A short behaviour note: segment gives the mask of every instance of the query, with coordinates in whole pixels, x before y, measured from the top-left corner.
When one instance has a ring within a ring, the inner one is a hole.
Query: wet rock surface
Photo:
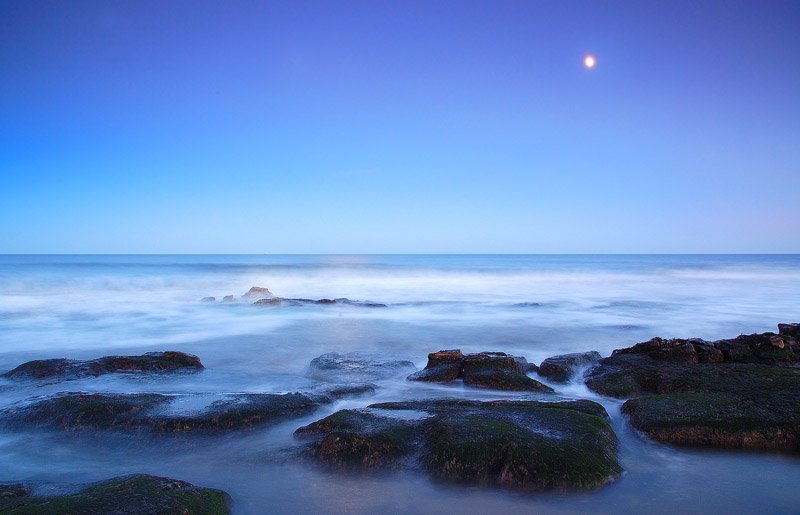
[[[490,401],[441,400],[381,403],[359,410],[343,410],[295,431],[296,437],[313,440],[305,449],[306,456],[330,468],[363,471],[388,470],[406,467],[421,467],[433,478],[447,482],[528,490],[569,490],[597,488],[614,479],[622,471],[616,459],[616,438],[607,421],[606,411],[600,405],[590,401],[541,402],[535,401]]]
[[[404,360],[390,360],[365,353],[357,352],[349,353],[326,353],[312,360],[309,366],[308,375],[313,378],[328,381],[368,381],[393,377],[410,371],[416,368],[412,362]]]
[[[529,365],[525,358],[512,356],[502,352],[484,352],[464,355],[460,350],[443,350],[428,354],[428,362],[425,368],[408,376],[407,380],[443,383],[447,383],[462,379],[465,386],[480,388],[515,391],[528,391],[553,392],[551,388],[527,376]]]
[[[601,355],[595,351],[574,353],[555,356],[545,359],[539,366],[537,371],[539,375],[547,378],[552,381],[557,382],[564,383],[572,379],[581,368],[585,368],[601,359]]]
[[[208,404],[192,410],[172,409],[183,400],[203,400],[209,397],[201,394],[173,395],[149,394],[64,393],[25,404],[13,406],[0,411],[0,425],[15,427],[49,427],[72,431],[99,430],[147,430],[160,433],[176,433],[194,431],[216,433],[259,426],[272,422],[308,414],[322,405],[343,397],[371,393],[375,388],[371,385],[339,385],[310,393],[266,394],[259,393],[226,395],[221,399],[210,399]]]
[[[32,497],[24,486],[16,484],[17,490],[10,490],[8,485],[0,487],[0,512],[12,514],[63,514],[67,513],[128,514],[134,513],[151,514],[180,513],[202,515],[217,515],[230,513],[231,500],[228,494],[221,490],[197,487],[189,483],[168,478],[148,475],[132,475],[113,479],[93,484],[74,494],[48,497]],[[10,491],[11,495],[3,495]]]
[[[620,398],[632,398],[621,407],[633,426],[659,441],[683,445],[794,451],[800,450],[800,368],[789,365],[797,361],[798,342],[793,336],[764,333],[711,342],[696,339],[682,340],[665,340],[658,338],[628,348],[614,351],[611,357],[602,359],[586,376],[586,386],[599,393]]]
[[[196,372],[205,369],[197,356],[175,351],[151,352],[138,356],[107,356],[92,360],[83,361],[66,359],[50,359],[29,361],[2,375],[2,377],[13,379],[75,379],[113,373],[182,372]]]

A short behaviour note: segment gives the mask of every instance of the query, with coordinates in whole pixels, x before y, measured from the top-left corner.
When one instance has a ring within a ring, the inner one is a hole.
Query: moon
[[[584,65],[587,69],[591,69],[595,67],[596,63],[596,59],[593,55],[589,54],[584,57],[583,61]]]

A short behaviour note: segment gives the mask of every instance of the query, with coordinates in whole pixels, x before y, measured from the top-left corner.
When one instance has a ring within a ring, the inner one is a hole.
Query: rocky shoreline
[[[13,430],[38,428],[66,431],[127,431],[182,435],[251,430],[310,414],[337,399],[370,395],[381,387],[371,382],[405,378],[412,384],[434,383],[458,388],[518,392],[520,399],[487,401],[443,399],[366,403],[366,407],[340,410],[296,429],[297,456],[328,469],[352,472],[418,470],[437,481],[527,491],[596,489],[614,480],[623,472],[617,456],[617,440],[603,405],[588,399],[564,401],[555,397],[561,384],[579,381],[601,396],[626,400],[620,410],[632,427],[653,440],[676,445],[791,452],[800,450],[800,324],[779,324],[778,332],[747,335],[715,341],[657,338],[615,351],[607,358],[594,351],[548,357],[538,367],[522,357],[495,351],[466,354],[456,349],[431,352],[424,370],[415,370],[414,363],[358,353],[327,353],[312,360],[306,375],[324,383],[311,390],[286,393],[237,393],[201,394],[64,392],[16,403],[0,410],[0,426]],[[104,494],[108,491],[127,492],[144,503],[141,511],[148,512],[148,506],[192,506],[191,513],[227,513],[227,494],[153,476],[132,476],[91,486],[80,494],[58,498],[32,498],[24,485],[8,484],[0,489],[0,512],[84,511],[83,506],[110,506],[115,497],[120,504],[125,496]],[[144,374],[154,376],[203,371],[199,357],[169,350],[137,356],[108,356],[86,361],[60,359],[31,361],[2,375],[10,381],[53,381],[95,377],[104,374]],[[182,412],[178,401],[192,396],[194,410]],[[147,500],[137,489],[167,500]],[[251,290],[251,297],[269,293]],[[90,498],[102,504],[84,504]]]

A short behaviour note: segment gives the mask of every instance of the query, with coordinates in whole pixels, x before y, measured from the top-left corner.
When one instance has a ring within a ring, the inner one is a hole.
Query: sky
[[[800,2],[794,1],[436,1],[88,1],[2,0],[0,14],[0,253],[800,253]],[[587,53],[597,57],[593,70],[582,65]]]

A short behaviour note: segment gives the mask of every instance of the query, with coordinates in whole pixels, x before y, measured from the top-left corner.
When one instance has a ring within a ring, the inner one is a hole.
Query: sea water
[[[776,329],[777,322],[800,322],[800,255],[470,255],[387,255],[274,256],[270,255],[44,256],[0,256],[0,372],[28,360],[56,357],[87,359],[113,354],[136,354],[157,350],[177,350],[199,355],[207,368],[202,373],[152,377],[118,374],[66,382],[22,383],[0,380],[0,407],[61,391],[160,392],[177,395],[174,410],[192,410],[232,393],[306,391],[321,384],[308,376],[308,362],[323,353],[360,351],[387,359],[405,359],[423,368],[428,351],[455,347],[467,352],[497,350],[523,356],[535,363],[556,354],[597,349],[603,355],[655,336],[716,339]],[[305,417],[258,429],[215,436],[145,437],[111,433],[87,435],[40,431],[0,432],[0,480],[32,481],[40,494],[68,491],[83,483],[131,473],[164,475],[226,490],[233,496],[236,513],[293,512],[302,513],[405,512],[442,513],[531,512],[741,512],[800,513],[800,460],[794,456],[680,449],[650,442],[629,427],[619,412],[620,401],[599,397],[579,383],[556,385],[557,398],[588,398],[605,404],[620,440],[620,460],[626,472],[614,483],[595,492],[526,494],[437,484],[415,471],[375,475],[331,473],[295,459],[294,429],[339,409],[392,400],[456,397],[481,399],[514,398],[521,395],[406,382],[402,376],[380,381],[373,396],[342,400]],[[288,298],[345,298],[386,304],[386,308],[351,305],[254,306],[240,297],[252,286],[268,287],[275,295]],[[219,303],[224,295],[234,295],[237,302]],[[200,302],[213,295],[217,302]]]

